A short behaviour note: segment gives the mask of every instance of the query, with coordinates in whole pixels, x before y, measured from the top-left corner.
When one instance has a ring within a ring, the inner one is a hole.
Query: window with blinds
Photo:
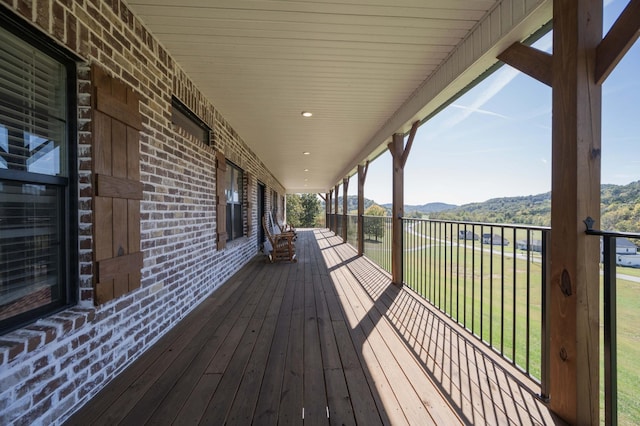
[[[227,241],[229,241],[243,236],[243,220],[242,211],[243,189],[243,172],[240,168],[227,161],[226,182],[226,221]]]
[[[68,288],[66,282],[65,266],[67,262],[67,218],[69,214],[67,204],[69,181],[67,127],[67,66],[0,26],[0,133],[0,331],[12,328],[68,303]]]

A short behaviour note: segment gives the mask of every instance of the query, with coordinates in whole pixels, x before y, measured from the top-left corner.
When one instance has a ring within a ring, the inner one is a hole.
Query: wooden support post
[[[602,0],[554,0],[554,13],[552,93],[552,134],[551,283],[550,402],[552,410],[571,424],[599,424],[599,239],[586,235],[584,221],[589,215],[599,223],[600,213],[601,112],[601,87],[595,82],[596,50],[602,38]]]
[[[403,216],[403,208],[404,170],[401,163],[402,155],[404,148],[404,134],[394,134],[392,142],[388,146],[392,156],[393,171],[392,202],[392,269],[392,282],[396,285],[401,286],[403,282],[402,271],[401,272],[402,265],[401,222],[400,218]]]
[[[338,214],[339,198],[338,193],[339,195],[339,185],[335,185],[334,193],[335,195],[334,206],[333,227],[333,231],[335,235],[337,235],[338,221]]]
[[[332,226],[333,222],[332,217],[333,195],[333,189],[331,189],[328,194],[328,197],[326,205],[327,213],[327,218],[326,225],[327,229],[332,230]]]
[[[325,227],[328,228],[329,226],[328,222],[329,220],[330,209],[331,197],[331,193],[330,191],[326,193],[324,198],[323,198],[325,202]]]
[[[392,156],[393,173],[392,204],[392,281],[396,286],[402,286],[403,282],[403,251],[402,242],[403,232],[401,219],[404,214],[404,168],[420,121],[415,121],[412,126],[406,148],[404,146],[404,135],[398,133],[393,135],[392,142],[387,146]]]
[[[347,195],[349,180],[348,178],[343,178],[343,203],[342,226],[342,237],[344,242],[347,242],[348,220],[347,213],[348,215],[348,195]]]
[[[367,170],[368,172],[369,161],[367,161],[365,165],[358,165],[358,205],[357,220],[358,252],[358,256],[363,256],[364,252],[364,183],[365,185]]]

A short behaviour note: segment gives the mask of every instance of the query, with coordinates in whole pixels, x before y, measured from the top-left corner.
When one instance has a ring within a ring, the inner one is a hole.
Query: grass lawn
[[[617,355],[618,401],[618,420],[620,425],[640,425],[640,384],[640,330],[638,326],[640,322],[640,283],[617,279]],[[601,402],[604,398],[604,385],[601,384]],[[618,268],[618,272],[627,274],[625,270],[631,268]],[[604,412],[602,408],[601,413],[601,419],[604,419]],[[601,348],[604,341],[601,332]],[[605,357],[601,349],[601,360]],[[600,373],[603,378],[603,366]]]
[[[640,268],[635,268],[627,267],[617,266],[617,273],[619,274],[623,274],[638,277],[640,277]],[[601,268],[602,270],[602,266],[601,264]]]
[[[421,249],[405,252],[405,283],[433,303],[483,340],[488,343],[535,377],[540,377],[541,305],[541,264],[521,258],[511,249],[505,247],[505,257],[481,250],[479,245],[469,243],[461,246],[444,243],[431,244]]]

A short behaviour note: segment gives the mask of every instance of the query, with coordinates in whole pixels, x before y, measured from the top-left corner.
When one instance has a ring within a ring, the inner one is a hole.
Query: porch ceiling
[[[405,132],[413,121],[424,118],[496,62],[495,55],[515,41],[523,40],[551,19],[551,0],[352,0],[345,2],[329,0],[134,0],[126,0],[132,9],[289,192],[325,192],[353,170],[357,164],[378,154],[394,132]],[[313,112],[312,118],[302,118],[301,111]]]

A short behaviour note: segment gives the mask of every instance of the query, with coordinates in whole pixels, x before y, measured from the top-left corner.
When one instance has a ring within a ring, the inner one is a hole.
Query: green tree
[[[320,202],[316,194],[303,194],[300,201],[301,207],[300,226],[305,227],[316,227],[316,218],[320,211]]]
[[[286,198],[286,203],[287,223],[295,227],[300,226],[301,222],[301,218],[303,214],[303,209],[300,196],[296,194],[288,194]]]
[[[374,204],[365,210],[364,215],[367,216],[377,216],[374,218],[364,218],[364,233],[374,237],[378,241],[379,237],[382,237],[384,233],[384,221],[383,217],[386,213],[386,210],[382,207]]]

